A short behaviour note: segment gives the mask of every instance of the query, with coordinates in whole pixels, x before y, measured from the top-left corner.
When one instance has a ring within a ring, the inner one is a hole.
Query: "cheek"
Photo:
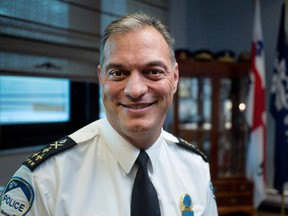
[[[167,77],[165,90],[169,96],[173,96],[177,89],[177,82],[171,77],[169,77],[168,79]]]
[[[102,91],[103,102],[104,101],[105,101],[112,96],[111,87],[111,86],[107,84],[103,84],[101,89]]]
[[[111,100],[110,101],[117,98],[118,97],[119,97],[121,90],[120,85],[114,84],[108,81],[107,81],[101,86],[103,101]]]
[[[171,104],[173,99],[173,96],[175,92],[175,85],[173,81],[169,79],[165,80],[164,79],[162,84],[158,83],[154,86],[154,92],[159,96],[157,97],[161,98],[165,105],[166,106]]]

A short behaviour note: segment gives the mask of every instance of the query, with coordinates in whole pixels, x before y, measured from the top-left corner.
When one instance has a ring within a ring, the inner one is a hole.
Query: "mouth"
[[[126,108],[138,110],[147,108],[151,106],[157,102],[153,102],[151,103],[145,103],[129,104],[121,104],[122,106]]]

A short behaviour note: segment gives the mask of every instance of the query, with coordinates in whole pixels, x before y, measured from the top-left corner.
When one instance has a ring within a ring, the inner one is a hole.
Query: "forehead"
[[[145,59],[151,57],[165,57],[163,58],[169,57],[169,48],[167,43],[162,35],[153,27],[147,27],[140,30],[134,30],[118,34],[114,34],[109,37],[104,47],[104,51],[105,59],[107,60],[116,56],[117,58],[122,57],[145,57]]]

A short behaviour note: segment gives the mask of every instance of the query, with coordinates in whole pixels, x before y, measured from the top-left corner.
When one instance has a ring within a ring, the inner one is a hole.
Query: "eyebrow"
[[[113,63],[109,63],[106,67],[106,68],[105,72],[111,69],[112,68],[123,68],[125,67],[121,64]]]
[[[150,62],[146,65],[151,67],[155,66],[159,66],[164,68],[166,72],[167,70],[168,72],[168,68],[166,64],[165,64],[161,61],[154,61]]]
[[[167,65],[162,62],[163,61],[151,61],[144,65],[144,67],[149,67],[158,66],[163,67],[165,71],[168,71],[168,69]],[[113,68],[122,69],[120,68],[125,68],[125,66],[123,64],[119,63],[109,63],[106,67],[105,73],[106,72]]]

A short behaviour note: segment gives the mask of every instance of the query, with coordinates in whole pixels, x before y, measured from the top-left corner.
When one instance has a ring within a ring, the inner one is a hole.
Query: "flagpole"
[[[285,216],[285,198],[284,189],[281,196],[281,216]]]

